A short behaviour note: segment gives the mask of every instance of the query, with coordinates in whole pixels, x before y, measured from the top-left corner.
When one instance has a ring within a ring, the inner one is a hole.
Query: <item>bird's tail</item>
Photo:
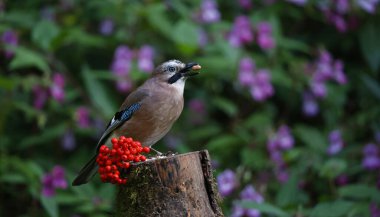
[[[84,184],[88,182],[96,173],[98,167],[97,166],[96,161],[97,155],[91,158],[91,159],[80,171],[78,175],[74,180],[72,183],[73,186],[76,186]]]

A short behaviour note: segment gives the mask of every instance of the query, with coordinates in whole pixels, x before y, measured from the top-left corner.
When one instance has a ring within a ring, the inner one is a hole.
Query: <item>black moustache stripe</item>
[[[172,84],[179,80],[182,76],[182,74],[180,73],[176,73],[168,79],[168,83],[171,84]]]

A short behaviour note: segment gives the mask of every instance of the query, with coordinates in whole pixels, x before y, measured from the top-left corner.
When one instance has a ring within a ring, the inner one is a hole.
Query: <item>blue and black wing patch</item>
[[[131,118],[134,112],[135,112],[140,108],[141,104],[140,103],[137,103],[133,104],[129,107],[121,111],[115,113],[114,117],[112,119],[109,123],[107,127],[107,129],[111,126],[115,124],[115,123],[119,123],[119,122],[123,123]]]
[[[104,143],[112,133],[115,130],[119,127],[125,122],[127,121],[132,117],[133,113],[137,111],[141,106],[141,104],[139,103],[135,103],[125,109],[115,113],[114,117],[112,118],[103,134],[100,139],[98,143],[98,149],[102,143],[103,145]]]

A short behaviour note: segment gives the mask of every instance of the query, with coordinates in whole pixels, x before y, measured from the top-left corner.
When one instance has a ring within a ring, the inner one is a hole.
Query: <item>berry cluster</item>
[[[113,184],[124,184],[127,182],[127,178],[120,176],[120,171],[126,169],[130,168],[130,162],[138,162],[146,160],[146,156],[140,154],[143,152],[147,153],[151,152],[149,147],[142,147],[141,143],[137,141],[133,141],[133,138],[127,138],[122,135],[119,139],[115,138],[111,138],[112,148],[107,147],[106,145],[102,145],[99,150],[99,153],[96,160],[99,166],[98,172],[99,172],[102,182],[109,182]]]

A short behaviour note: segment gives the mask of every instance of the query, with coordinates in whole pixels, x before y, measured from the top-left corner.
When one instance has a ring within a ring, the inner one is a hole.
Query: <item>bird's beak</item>
[[[186,68],[183,68],[180,72],[180,73],[183,77],[187,77],[194,76],[200,73],[197,71],[201,69],[201,66],[197,63],[191,62],[193,63],[187,63],[185,67]]]

